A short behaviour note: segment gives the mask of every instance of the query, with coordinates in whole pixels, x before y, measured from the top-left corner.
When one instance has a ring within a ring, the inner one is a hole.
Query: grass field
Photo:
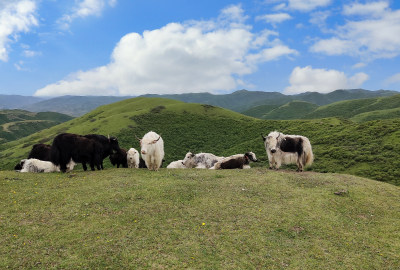
[[[315,173],[311,172],[271,171],[259,167],[248,170],[172,170],[162,169],[158,172],[129,169],[109,169],[93,172],[75,171],[71,173],[25,174],[7,171],[0,172],[0,269],[243,269],[400,269],[400,187],[348,175]]]

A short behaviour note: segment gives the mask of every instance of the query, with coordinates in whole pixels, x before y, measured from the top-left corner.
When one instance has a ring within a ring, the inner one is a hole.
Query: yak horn
[[[135,135],[136,139],[140,141],[141,141],[141,139],[137,137],[136,133]]]

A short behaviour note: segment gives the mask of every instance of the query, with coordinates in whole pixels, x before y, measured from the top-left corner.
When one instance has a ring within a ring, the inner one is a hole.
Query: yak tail
[[[303,141],[303,162],[304,166],[309,166],[313,163],[314,159],[314,155],[313,154],[311,145],[308,139]]]

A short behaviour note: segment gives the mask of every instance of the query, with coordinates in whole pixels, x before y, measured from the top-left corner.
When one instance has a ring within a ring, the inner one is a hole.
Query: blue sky
[[[290,94],[312,91],[326,93],[337,89],[358,88],[373,90],[383,89],[400,90],[400,0],[363,0],[345,1],[323,0],[249,0],[245,1],[215,0],[192,1],[188,0],[145,0],[0,0],[0,94],[11,94],[45,96],[76,95],[139,95],[148,93],[163,94],[197,92],[228,93],[241,89],[264,91],[274,91]]]

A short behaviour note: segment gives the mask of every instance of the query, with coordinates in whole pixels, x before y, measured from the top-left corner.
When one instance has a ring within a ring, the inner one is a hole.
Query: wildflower
[[[202,225],[203,226],[207,225],[203,222]]]

